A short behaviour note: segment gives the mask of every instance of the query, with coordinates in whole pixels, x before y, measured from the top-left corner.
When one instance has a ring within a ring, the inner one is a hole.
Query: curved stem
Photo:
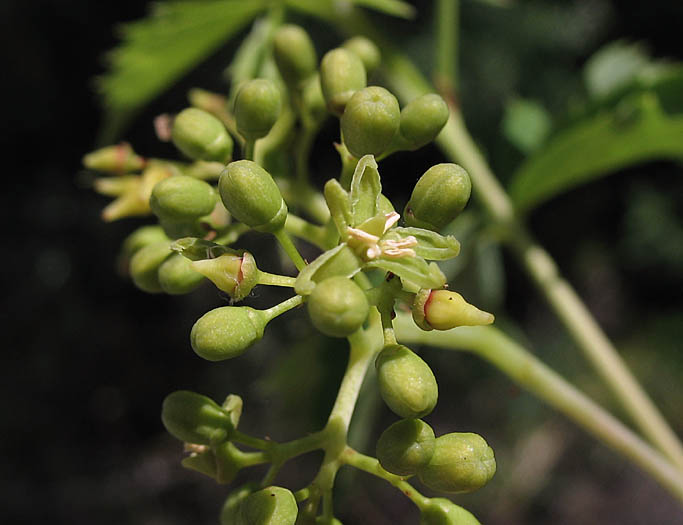
[[[304,299],[301,295],[296,295],[268,309],[262,311],[268,321],[282,314],[303,303]]]
[[[461,327],[446,331],[423,331],[415,326],[410,316],[401,313],[394,322],[399,339],[406,342],[427,344],[451,350],[463,350],[475,353],[498,368],[515,382],[576,422],[594,436],[629,459],[649,474],[681,502],[683,502],[683,475],[660,454],[615,418],[534,356],[503,333],[492,327]]]
[[[683,446],[661,414],[628,369],[616,350],[570,285],[561,277],[552,259],[544,249],[536,244],[516,216],[512,203],[469,134],[459,110],[453,107],[451,117],[436,140],[448,158],[463,165],[471,176],[473,185],[478,197],[492,220],[501,228],[512,247],[513,251],[574,339],[602,378],[610,387],[629,415],[648,439],[667,455],[678,468],[683,471]],[[409,100],[429,90],[429,85],[412,63],[396,52],[388,56],[386,68],[390,82],[401,99]]]
[[[286,231],[292,235],[305,240],[313,244],[322,250],[326,250],[332,248],[329,237],[329,232],[327,228],[315,225],[293,214],[289,213],[286,220],[285,227]]]
[[[398,489],[404,494],[421,510],[428,504],[429,500],[419,492],[403,478],[394,474],[388,472],[382,468],[377,459],[360,453],[347,446],[341,458],[342,462],[351,466],[380,478],[390,483]]]

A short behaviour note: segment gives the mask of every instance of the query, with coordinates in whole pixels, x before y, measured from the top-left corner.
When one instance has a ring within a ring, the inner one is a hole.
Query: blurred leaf
[[[587,62],[584,72],[584,80],[589,94],[595,98],[603,97],[631,82],[651,61],[641,44],[629,44],[622,41],[618,41],[609,44],[594,54]]]
[[[400,0],[286,0],[287,6],[292,8],[317,17],[334,22],[336,17],[347,12],[349,7],[354,4],[363,7],[376,10],[393,16],[405,18],[412,18],[415,14],[415,8],[408,3]]]
[[[525,154],[529,154],[538,149],[548,136],[552,126],[551,119],[547,111],[537,101],[521,99],[513,99],[506,105],[502,125],[502,130],[505,137]]]
[[[514,175],[510,185],[510,194],[519,209],[526,210],[562,192],[635,163],[656,159],[683,159],[683,114],[669,115],[663,112],[656,95],[650,91],[627,96],[612,111],[604,111],[580,121],[555,135],[539,153],[527,159]]]
[[[360,6],[376,10],[384,13],[390,15],[403,18],[410,18],[414,17],[416,10],[413,6],[400,0],[352,0],[353,4]]]
[[[232,36],[260,12],[268,2],[264,0],[252,0],[248,2],[237,0],[176,0],[153,4],[152,12],[148,17],[122,26],[120,30],[123,42],[110,53],[111,70],[97,81],[103,97],[106,112],[102,139],[110,142],[142,107],[205,58],[223,42]]]

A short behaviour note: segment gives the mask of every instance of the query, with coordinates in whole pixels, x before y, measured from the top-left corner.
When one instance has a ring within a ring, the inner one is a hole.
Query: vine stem
[[[611,448],[622,454],[648,473],[681,502],[683,502],[683,474],[664,457],[614,417],[534,356],[527,350],[493,327],[461,327],[446,331],[423,331],[417,328],[409,315],[402,313],[393,321],[399,340],[408,343],[421,343],[452,350],[463,350],[474,353],[494,365],[518,384],[573,420]]]
[[[473,185],[478,197],[495,224],[503,231],[505,239],[525,269],[598,373],[609,386],[626,411],[647,438],[661,450],[683,472],[683,447],[673,431],[627,367],[616,350],[568,282],[562,278],[551,256],[536,243],[516,215],[511,201],[493,173],[468,132],[459,109],[452,106],[450,119],[436,140],[448,159],[461,164],[471,176]],[[390,83],[400,98],[405,101],[430,91],[427,81],[409,60],[397,53],[390,53],[386,56],[385,69]]]
[[[258,284],[263,285],[277,286],[284,287],[295,287],[296,278],[292,277],[275,274],[270,273],[259,270],[258,277]]]
[[[268,309],[262,311],[268,321],[302,304],[305,299],[300,295],[296,295]]]

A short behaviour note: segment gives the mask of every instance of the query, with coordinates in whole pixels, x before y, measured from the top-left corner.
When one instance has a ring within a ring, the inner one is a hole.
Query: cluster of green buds
[[[493,323],[493,316],[476,308],[447,286],[446,277],[435,262],[458,256],[460,245],[454,237],[438,233],[464,209],[472,188],[466,171],[454,164],[436,164],[421,175],[401,216],[382,192],[378,162],[389,154],[417,149],[434,140],[449,118],[448,106],[438,94],[424,94],[401,108],[395,96],[384,87],[366,85],[369,76],[380,64],[380,50],[367,38],[355,37],[318,59],[310,38],[300,26],[284,25],[259,33],[269,56],[253,65],[251,78],[239,78],[230,97],[194,90],[189,97],[193,105],[174,116],[170,135],[183,160],[141,158],[125,143],[85,155],[85,167],[108,174],[96,181],[95,190],[117,198],[103,213],[105,220],[152,215],[158,224],[141,226],[124,241],[123,257],[134,284],[148,293],[186,294],[209,281],[230,303],[209,310],[193,324],[189,344],[198,356],[211,362],[237,358],[260,340],[270,321],[305,302],[312,326],[327,336],[350,340],[351,361],[327,425],[319,432],[285,444],[248,435],[237,430],[243,399],[233,394],[221,405],[198,393],[181,391],[170,394],[163,403],[162,422],[170,433],[184,443],[188,454],[182,465],[229,484],[240,469],[261,464],[272,465],[263,482],[238,488],[227,498],[220,517],[223,524],[249,525],[340,524],[332,514],[331,491],[336,469],[346,464],[370,471],[398,486],[413,475],[431,490],[447,493],[469,492],[485,485],[496,471],[493,451],[478,434],[452,433],[437,437],[425,420],[438,402],[437,376],[416,352],[397,342],[392,323],[397,308],[410,309],[417,326],[427,331]],[[380,396],[399,419],[379,437],[375,459],[352,450],[346,442],[346,433],[363,375],[374,361]],[[318,192],[307,178],[308,153],[321,122],[330,116],[339,119],[341,174]],[[234,246],[244,234],[273,235],[296,269],[296,276],[261,271],[251,253]],[[325,464],[310,485],[295,492],[272,484],[281,466],[292,457],[316,449],[325,451]],[[446,499],[415,496],[423,524],[479,523],[470,513]],[[239,304],[259,285],[292,288],[292,297],[265,310]],[[321,253],[312,261],[304,261],[291,237],[301,238],[319,247]]]

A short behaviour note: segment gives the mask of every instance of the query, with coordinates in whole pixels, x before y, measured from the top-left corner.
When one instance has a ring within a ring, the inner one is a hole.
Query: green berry
[[[445,101],[438,94],[426,94],[415,99],[401,110],[400,121],[400,135],[405,143],[402,149],[415,150],[434,140],[446,123],[449,116],[449,110]]]
[[[174,144],[180,151],[190,158],[196,160],[214,161],[226,163],[231,159],[233,151],[233,141],[222,122],[208,112],[195,108],[187,108],[177,115],[173,124],[171,137]]]
[[[172,253],[170,249],[168,241],[163,241],[150,244],[138,250],[130,260],[129,271],[135,285],[140,289],[149,293],[158,293],[163,291],[159,282],[158,275],[158,270],[160,266]]]
[[[430,413],[435,406],[438,398],[438,387],[434,376],[429,366],[416,354],[406,347],[401,345],[389,345],[382,350],[378,356],[375,363],[381,396],[390,409],[399,416],[405,418],[420,418]]]
[[[320,79],[322,91],[329,111],[338,116],[343,114],[347,103],[354,93],[366,86],[366,71],[360,58],[354,53],[342,48],[335,48],[324,55],[320,65]]]
[[[241,520],[240,525],[294,525],[298,514],[298,508],[296,500],[292,492],[282,487],[271,486],[253,493],[245,498],[241,505]]]
[[[179,295],[189,293],[198,287],[204,279],[203,275],[193,269],[191,261],[180,254],[176,253],[167,258],[159,267],[158,272],[158,278],[160,286],[165,293],[173,295]]]
[[[126,257],[131,257],[142,248],[150,244],[161,242],[171,242],[168,238],[161,227],[157,225],[147,225],[139,228],[129,235],[124,241],[122,247],[122,254]]]
[[[287,215],[287,207],[276,184],[270,174],[255,162],[247,160],[240,160],[229,164],[220,176],[219,183],[219,192],[225,206],[235,218],[259,231],[266,232],[273,232],[283,228]]]
[[[481,525],[479,521],[467,510],[444,498],[432,498],[427,505],[422,509],[421,514],[420,525]]]
[[[318,283],[310,296],[308,303],[308,311],[314,326],[324,334],[334,337],[345,337],[355,332],[361,327],[368,315],[369,307],[365,293],[351,280],[342,276],[337,276],[326,279]]]
[[[245,298],[258,282],[259,272],[253,257],[248,251],[241,254],[226,253],[215,258],[198,260],[190,263],[193,270],[208,278],[221,290],[229,294],[234,301],[239,301]]]
[[[447,290],[437,290],[421,289],[416,295],[411,309],[414,321],[421,328],[428,331],[433,329],[440,330],[448,330],[460,326],[475,326],[493,324],[494,316],[487,312],[480,310],[466,301],[460,294]]]
[[[455,164],[445,163],[433,166],[426,171],[418,181],[404,210],[405,225],[438,231],[455,219],[464,208],[469,199],[471,191],[471,182],[468,174],[463,168]]]
[[[376,86],[371,86],[358,91],[351,97],[341,118],[341,126],[344,143],[350,152],[356,157],[360,158],[367,154],[378,156],[388,148],[397,132],[400,122],[400,109],[397,99],[386,89]]]
[[[238,488],[230,493],[224,503],[220,515],[220,521],[221,525],[241,525],[241,506],[243,502],[258,486],[256,483],[251,483]]]
[[[232,358],[240,355],[253,344],[262,338],[267,321],[264,315],[261,311],[245,306],[239,307],[228,306],[216,308],[210,311],[196,321],[191,331],[191,344],[194,351],[201,357],[210,361],[218,361]]]
[[[280,74],[288,85],[296,85],[311,76],[317,67],[317,56],[312,42],[308,34],[301,26],[287,24],[280,27],[276,32],[273,39],[273,55]]]
[[[381,60],[381,54],[379,48],[370,40],[362,36],[356,36],[343,43],[342,47],[357,55],[361,60],[368,74],[372,73],[379,65]]]
[[[171,393],[164,399],[162,407],[162,421],[167,431],[179,440],[189,443],[208,445],[223,441],[228,437],[233,428],[229,414],[222,409],[219,405],[209,398],[194,392],[182,390]]]
[[[241,86],[236,96],[234,112],[238,131],[247,140],[256,140],[267,135],[279,116],[281,108],[281,98],[280,91],[274,83],[267,79],[253,79]]]
[[[164,179],[155,185],[151,193],[150,204],[152,210],[160,220],[177,223],[193,221],[212,212],[217,202],[216,192],[210,184],[190,176],[179,175]]]
[[[404,419],[393,424],[384,431],[378,440],[376,449],[377,457],[382,467],[389,472],[402,476],[407,476],[415,474],[429,462],[435,450],[435,437],[432,428],[426,423],[418,419]]]
[[[420,480],[428,487],[437,491],[449,493],[464,493],[476,490],[485,485],[494,476],[496,469],[496,464],[493,451],[482,437],[473,433],[452,433],[441,436],[436,439],[436,447],[429,464],[419,471],[418,475]]]

